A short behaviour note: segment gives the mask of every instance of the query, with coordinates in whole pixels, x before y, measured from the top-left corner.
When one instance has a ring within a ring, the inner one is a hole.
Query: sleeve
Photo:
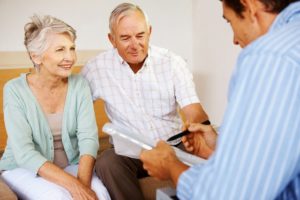
[[[81,87],[78,93],[80,94],[80,100],[78,112],[78,130],[77,134],[79,146],[80,156],[86,154],[90,155],[96,158],[98,149],[99,149],[98,132],[95,116],[93,104],[89,87],[87,83],[83,78],[82,81]]]
[[[24,102],[18,93],[18,90],[14,89],[12,84],[6,84],[4,88],[4,116],[5,126],[7,131],[8,137],[8,142],[11,148],[16,162],[19,167],[28,169],[33,172],[37,173],[39,169],[47,160],[41,153],[37,151],[33,142],[32,132],[32,128],[28,122],[28,120],[24,111]]]
[[[220,131],[216,150],[214,154],[205,165],[193,167],[181,175],[178,183],[177,192],[180,199],[275,199],[286,187],[290,183],[298,179],[299,183],[300,143],[299,137],[300,127],[300,70],[298,62],[285,56],[264,54],[255,55],[255,53],[247,56],[238,63],[239,70],[236,75],[233,90],[228,105]]]
[[[95,79],[96,80],[95,76],[96,76],[98,72],[96,70],[96,61],[94,60],[90,60],[92,61],[87,62],[83,67],[80,73],[87,82],[88,82],[89,86],[93,101],[95,101],[98,97],[98,95],[96,93],[97,90],[96,83]]]
[[[176,100],[180,106],[182,108],[187,105],[200,102],[195,89],[195,85],[193,81],[193,77],[191,73],[188,69],[186,65],[186,63],[181,57],[177,56],[175,56],[172,62],[173,76],[173,80],[175,88],[175,92]]]

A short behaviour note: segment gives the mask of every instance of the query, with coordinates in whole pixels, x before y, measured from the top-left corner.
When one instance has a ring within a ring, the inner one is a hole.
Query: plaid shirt
[[[196,93],[192,75],[186,67],[186,62],[180,57],[165,49],[152,46],[149,49],[148,55],[141,69],[135,74],[130,67],[119,55],[116,49],[112,49],[105,52],[90,60],[84,67],[81,72],[88,81],[91,88],[94,101],[99,98],[104,100],[107,114],[113,124],[119,125],[157,141],[161,139],[165,140],[180,131],[182,124],[177,108],[178,103],[181,108],[193,103],[200,103]]]

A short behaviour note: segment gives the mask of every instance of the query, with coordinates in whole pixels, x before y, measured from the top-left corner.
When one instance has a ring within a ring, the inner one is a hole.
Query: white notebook
[[[151,149],[156,145],[155,141],[150,138],[148,138],[143,135],[134,133],[134,132],[127,130],[123,127],[116,126],[111,123],[107,123],[102,128],[103,132],[107,133],[108,134],[112,137],[114,144],[115,150],[117,154],[126,156],[134,158],[139,158],[142,149],[150,150]],[[177,156],[181,161],[190,166],[194,165],[195,164],[202,164],[206,162],[206,160],[188,153],[181,150],[179,148],[173,147]]]

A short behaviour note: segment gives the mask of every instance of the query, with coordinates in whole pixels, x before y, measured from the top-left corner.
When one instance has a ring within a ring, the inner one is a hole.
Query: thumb
[[[188,129],[190,132],[206,132],[210,130],[212,128],[208,125],[204,125],[199,123],[193,123],[192,125],[191,123]]]

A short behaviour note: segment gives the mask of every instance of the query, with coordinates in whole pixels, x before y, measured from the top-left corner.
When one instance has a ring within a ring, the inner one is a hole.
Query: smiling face
[[[40,68],[40,73],[47,74],[52,76],[64,78],[68,77],[71,73],[72,66],[75,64],[77,57],[76,58],[75,46],[74,42],[68,34],[60,34],[52,33],[49,35],[48,42],[48,46],[44,53],[40,56],[32,56],[34,62],[38,64]]]
[[[245,10],[242,14],[244,16],[242,17],[238,15],[229,7],[223,2],[222,1],[223,7],[223,16],[226,20],[231,26],[234,35],[233,40],[234,45],[239,45],[243,48],[260,36],[262,34],[257,22],[256,19],[251,16],[251,11],[250,13],[246,5]]]
[[[117,49],[120,56],[133,68],[140,68],[143,64],[144,61],[148,54],[149,42],[151,31],[151,27],[147,23],[145,18],[141,12],[137,11],[128,11],[125,15],[121,16],[118,21],[113,28],[113,33],[109,33],[109,38],[113,46]]]

